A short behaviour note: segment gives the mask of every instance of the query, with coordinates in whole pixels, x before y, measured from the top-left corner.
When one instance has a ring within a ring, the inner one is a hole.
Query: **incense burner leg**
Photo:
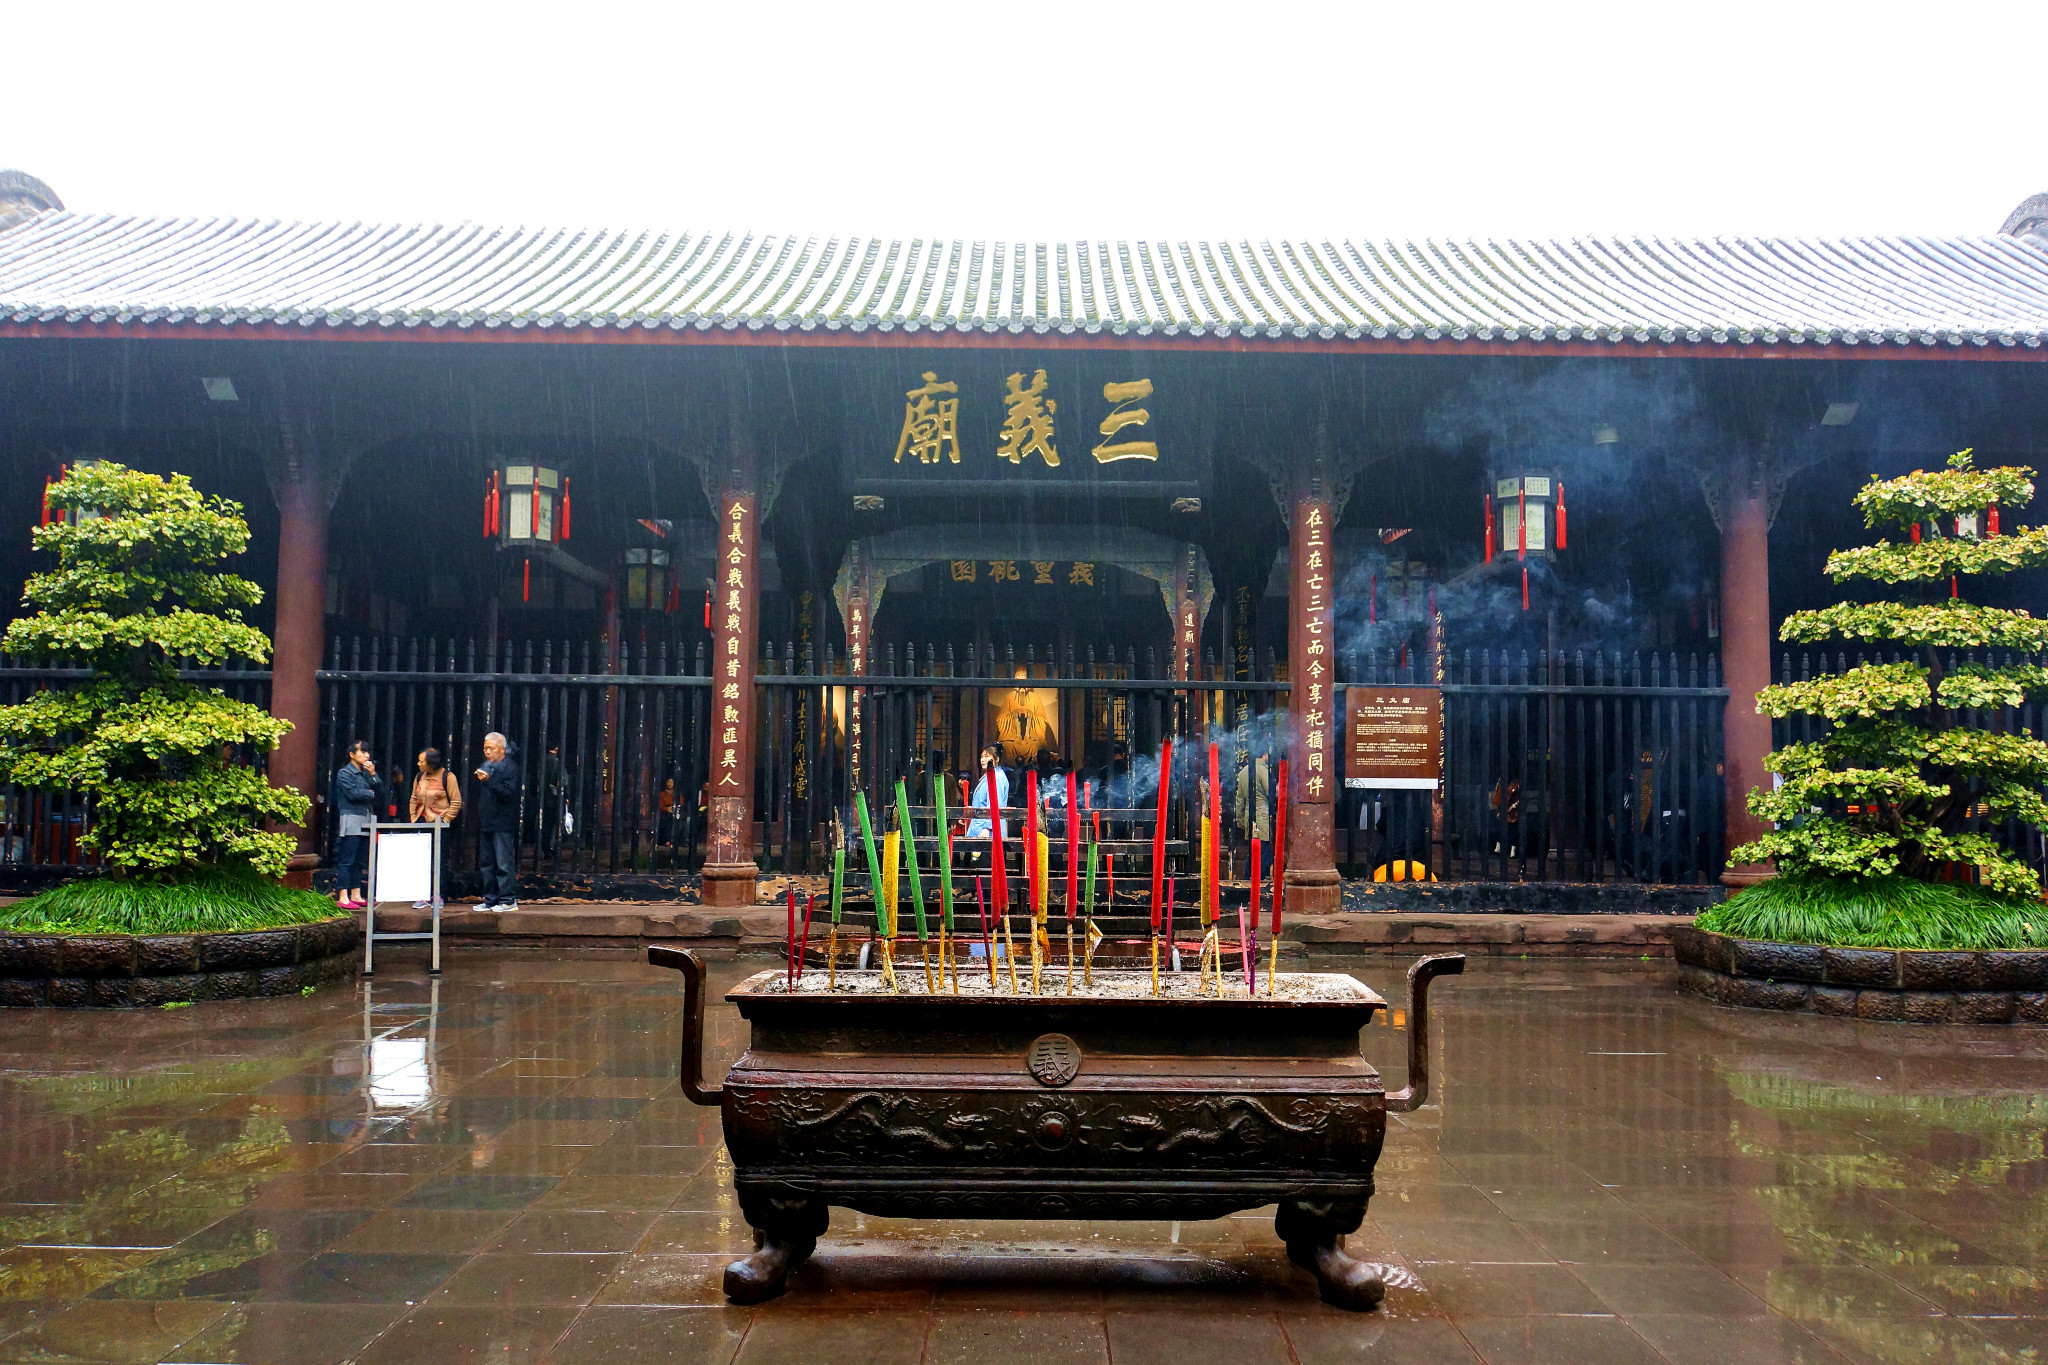
[[[1316,1276],[1322,1301],[1354,1312],[1372,1309],[1384,1298],[1385,1284],[1373,1265],[1351,1258],[1343,1248],[1343,1239],[1362,1224],[1365,1208],[1363,1200],[1299,1198],[1280,1202],[1274,1224],[1292,1263]]]
[[[727,1266],[723,1280],[723,1291],[735,1303],[751,1304],[775,1297],[784,1291],[789,1273],[813,1253],[818,1238],[828,1227],[829,1213],[823,1201],[807,1195],[776,1195],[742,1200],[743,1212],[754,1229],[757,1251]]]

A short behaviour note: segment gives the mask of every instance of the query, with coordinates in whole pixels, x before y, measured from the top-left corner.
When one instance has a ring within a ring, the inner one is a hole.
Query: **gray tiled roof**
[[[752,234],[305,223],[242,219],[149,218],[45,211],[0,234],[0,321],[234,326],[273,323],[362,328],[685,328],[1223,337],[1656,343],[1804,343],[2040,347],[2048,329],[2048,242],[2007,236],[1802,238],[1605,237],[1546,240],[981,242]]]

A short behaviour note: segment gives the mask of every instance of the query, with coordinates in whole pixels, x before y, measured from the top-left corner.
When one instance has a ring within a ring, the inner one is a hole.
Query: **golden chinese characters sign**
[[[1442,694],[1438,688],[1408,685],[1379,687],[1352,686],[1347,689],[1346,700],[1348,714],[1345,786],[1357,788],[1436,790],[1441,779]]]
[[[1208,484],[1209,441],[1196,438],[1197,404],[1208,401],[1196,375],[1182,371],[1173,357],[1103,354],[957,351],[905,356],[894,376],[847,395],[853,412],[865,414],[842,448],[855,495],[1028,490],[1034,495],[1202,497]]]
[[[935,372],[927,371],[923,373],[923,386],[907,392],[903,423],[894,459],[900,465],[907,450],[922,464],[936,463],[943,457],[956,465],[960,463],[957,422],[959,403],[958,397],[943,398],[938,395],[958,394],[958,383],[939,381]]]

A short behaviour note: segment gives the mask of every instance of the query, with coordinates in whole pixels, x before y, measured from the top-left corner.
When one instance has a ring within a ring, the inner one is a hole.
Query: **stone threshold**
[[[1672,930],[1689,925],[1691,918],[1668,915],[1357,913],[1287,915],[1283,924],[1282,953],[1290,959],[1320,954],[1403,953],[1454,947],[1479,955],[1586,957],[1670,957]],[[745,953],[780,953],[785,942],[786,912],[782,906],[765,905],[736,909],[705,908],[687,904],[610,902],[571,904],[524,903],[514,912],[484,912],[471,905],[447,905],[442,914],[443,941],[565,947],[621,947],[654,942]],[[409,932],[428,928],[428,912],[393,906],[378,910],[379,932]],[[824,937],[822,919],[813,921],[813,941]]]

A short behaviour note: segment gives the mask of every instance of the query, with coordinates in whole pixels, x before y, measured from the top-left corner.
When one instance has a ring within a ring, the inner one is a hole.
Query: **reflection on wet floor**
[[[1200,1223],[922,1223],[841,1212],[789,1297],[752,1310],[725,1306],[717,1276],[752,1240],[735,1207],[715,1113],[687,1104],[676,1089],[680,998],[675,976],[624,956],[455,955],[441,982],[408,976],[397,953],[375,985],[323,990],[310,997],[136,1013],[0,1011],[0,1361],[371,1362],[484,1360],[815,1361],[1357,1361],[2037,1361],[2048,1343],[2048,1035],[2024,1030],[1929,1029],[1721,1010],[1671,993],[1663,966],[1479,962],[1440,991],[1441,1106],[1391,1119],[1377,1197],[1352,1250],[1389,1266],[1388,1303],[1369,1316],[1328,1310],[1285,1260],[1266,1211]],[[1364,1048],[1400,1084],[1400,1028],[1368,1029]],[[1368,958],[1342,965],[1392,997],[1405,962]],[[741,1024],[722,1007],[711,1018],[714,1054],[737,1054]]]

